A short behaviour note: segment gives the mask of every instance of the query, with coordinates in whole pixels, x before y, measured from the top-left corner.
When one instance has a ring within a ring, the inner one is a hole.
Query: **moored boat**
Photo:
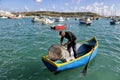
[[[91,25],[92,21],[91,22],[90,18],[81,18],[83,19],[79,19],[79,22],[80,24]]]
[[[84,41],[80,43],[77,43],[76,48],[77,46],[77,50],[78,58],[72,60],[67,62],[61,62],[60,60],[54,61],[50,60],[48,57],[48,55],[42,57],[42,60],[45,65],[49,70],[54,72],[61,71],[65,70],[79,67],[84,65],[87,64],[88,60],[89,62],[89,57],[91,61],[96,55],[98,50],[98,42],[96,38],[97,37],[93,37],[92,39]]]
[[[9,17],[3,16],[0,17],[2,19],[7,19]]]
[[[120,24],[120,19],[111,19],[110,24],[111,25],[113,25]]]
[[[59,24],[55,26],[50,27],[52,28],[50,29],[59,30],[65,30],[66,28],[66,24],[62,25]]]
[[[40,23],[45,24],[53,24],[54,22],[54,21],[47,18],[46,18]]]
[[[56,22],[63,22],[64,21],[63,17],[58,17],[60,18],[56,18],[55,21]]]
[[[42,22],[44,19],[44,17],[33,17],[32,22]]]

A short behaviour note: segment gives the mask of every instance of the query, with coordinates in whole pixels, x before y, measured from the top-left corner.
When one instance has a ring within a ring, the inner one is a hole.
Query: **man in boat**
[[[72,48],[74,53],[74,57],[77,58],[76,47],[76,40],[77,38],[76,37],[72,32],[68,31],[64,32],[66,31],[60,31],[59,34],[61,36],[60,43],[61,47],[63,45],[64,46],[67,45],[67,50],[69,51],[70,57],[71,55],[71,50],[70,49]],[[64,44],[63,44],[62,43],[64,38],[68,39],[68,42]]]

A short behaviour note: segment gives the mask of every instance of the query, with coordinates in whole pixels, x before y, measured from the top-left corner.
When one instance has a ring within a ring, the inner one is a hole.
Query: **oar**
[[[87,63],[84,68],[82,72],[84,76],[86,75],[87,71],[88,65],[90,62],[91,57],[94,50],[94,48],[91,49],[93,49],[91,54],[90,55],[90,56]]]

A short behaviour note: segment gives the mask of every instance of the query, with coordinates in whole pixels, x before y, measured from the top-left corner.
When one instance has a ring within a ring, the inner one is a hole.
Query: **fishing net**
[[[48,52],[48,57],[52,60],[60,60],[64,62],[69,61],[70,54],[69,53],[67,50],[67,49],[64,48],[64,47],[52,45],[49,49]]]

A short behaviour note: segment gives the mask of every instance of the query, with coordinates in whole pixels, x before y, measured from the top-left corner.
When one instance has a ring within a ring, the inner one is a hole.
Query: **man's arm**
[[[68,42],[63,45],[64,46],[65,46],[71,43],[69,40]]]

